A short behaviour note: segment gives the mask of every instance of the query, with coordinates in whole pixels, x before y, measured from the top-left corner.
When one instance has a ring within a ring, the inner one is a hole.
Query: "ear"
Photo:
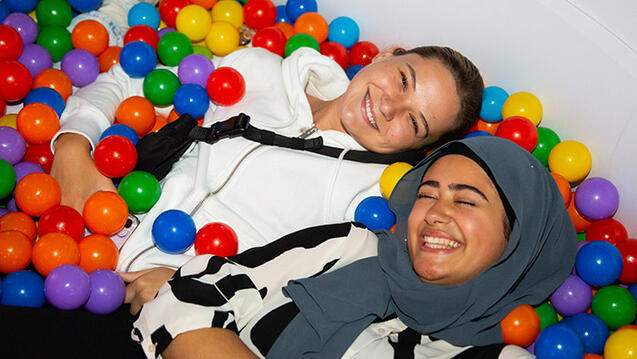
[[[395,55],[396,52],[402,52],[407,51],[403,48],[398,46],[393,47],[387,48],[377,54],[372,60],[372,62],[376,62]]]

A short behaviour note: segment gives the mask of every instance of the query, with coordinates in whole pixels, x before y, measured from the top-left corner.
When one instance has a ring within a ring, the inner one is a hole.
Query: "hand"
[[[124,302],[131,304],[130,313],[136,315],[140,310],[143,304],[154,299],[160,288],[164,284],[173,276],[176,271],[172,269],[163,267],[159,267],[133,272],[120,272],[119,275],[125,282],[129,283],[126,288],[126,294]]]

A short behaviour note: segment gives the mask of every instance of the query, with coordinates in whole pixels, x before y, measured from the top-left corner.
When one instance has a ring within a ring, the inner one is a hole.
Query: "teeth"
[[[370,122],[375,129],[378,130],[378,127],[374,118],[373,114],[371,110],[370,99],[369,93],[367,93],[365,97],[366,110],[367,116]]]
[[[449,249],[458,248],[460,245],[460,243],[456,241],[444,238],[424,236],[425,246],[435,249]]]

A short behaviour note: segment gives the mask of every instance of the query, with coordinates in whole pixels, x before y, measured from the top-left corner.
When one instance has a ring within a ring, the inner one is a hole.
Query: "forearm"
[[[162,353],[162,357],[166,359],[174,359],[235,358],[240,359],[257,358],[257,356],[242,342],[237,334],[230,330],[218,328],[207,328],[190,331],[180,334],[174,339]]]

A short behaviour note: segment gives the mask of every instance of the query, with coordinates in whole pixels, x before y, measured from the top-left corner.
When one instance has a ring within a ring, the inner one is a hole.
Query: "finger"
[[[136,289],[134,285],[135,284],[130,284],[126,286],[125,296],[124,303],[132,303],[132,302],[136,295]]]
[[[129,283],[134,281],[138,278],[154,269],[152,268],[148,268],[150,269],[139,270],[141,271],[129,272],[117,272],[124,282],[128,282]]]
[[[137,315],[141,308],[141,304],[140,304],[136,301],[135,301],[131,303],[129,311],[132,315]]]

